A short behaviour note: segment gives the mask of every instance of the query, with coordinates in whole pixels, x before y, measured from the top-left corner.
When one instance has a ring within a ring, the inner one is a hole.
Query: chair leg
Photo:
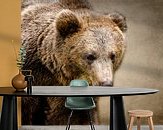
[[[72,116],[73,112],[73,110],[71,110],[70,116],[69,116],[66,128],[66,130],[69,130],[70,128],[70,120]]]
[[[91,130],[95,130],[94,124],[93,124],[90,111],[88,109],[87,113],[88,111],[88,115],[90,122]]]
[[[131,115],[130,120],[128,126],[128,130],[132,130],[133,125],[134,121],[134,117],[132,116]]]
[[[152,117],[148,117],[147,120],[148,118],[148,122],[150,130],[154,130],[153,122]]]
[[[140,130],[141,120],[141,118],[139,117],[137,117],[137,130]]]

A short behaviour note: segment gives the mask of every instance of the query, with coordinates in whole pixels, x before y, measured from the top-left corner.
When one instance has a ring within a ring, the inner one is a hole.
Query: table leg
[[[2,111],[1,116],[0,126],[0,130],[18,130],[17,115],[17,98],[14,96],[4,96],[3,99]]]
[[[110,130],[127,130],[127,124],[126,126],[125,116],[123,102],[123,97],[121,96],[111,96],[110,101]]]

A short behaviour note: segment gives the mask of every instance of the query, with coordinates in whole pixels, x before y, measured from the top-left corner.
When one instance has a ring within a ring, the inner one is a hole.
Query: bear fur
[[[35,79],[33,85],[42,86],[68,86],[71,80],[76,79],[84,79],[88,81],[91,86],[112,86],[114,73],[121,63],[125,50],[126,46],[124,34],[127,29],[126,21],[125,17],[118,13],[102,14],[94,11],[90,3],[86,0],[59,0],[61,1],[50,3],[44,3],[34,2],[28,5],[22,6],[21,21],[22,45],[26,46],[26,60],[23,69],[30,69]],[[32,97],[28,98],[24,97],[22,100],[22,124],[31,125],[63,125],[67,124],[68,117],[71,111],[64,107],[65,101],[65,97]],[[75,113],[72,118],[71,124],[87,124],[88,122],[87,116],[83,110]],[[98,99],[96,99],[96,103],[97,107],[93,110],[92,115],[93,121],[97,124],[99,123],[98,110]]]

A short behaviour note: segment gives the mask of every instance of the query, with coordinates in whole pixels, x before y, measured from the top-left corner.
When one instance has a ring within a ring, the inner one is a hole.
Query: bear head
[[[42,62],[48,68],[50,72],[57,76],[58,82],[59,84],[66,85],[73,79],[84,79],[88,80],[91,85],[109,86],[113,86],[113,79],[114,73],[120,65],[123,58],[126,47],[125,38],[124,32],[125,33],[127,29],[126,21],[125,17],[118,13],[108,14],[104,14],[102,15],[97,13],[91,12],[73,12],[67,9],[58,13],[52,27],[51,28],[47,35],[42,38],[42,35],[38,42],[43,42],[42,46],[40,50]]]

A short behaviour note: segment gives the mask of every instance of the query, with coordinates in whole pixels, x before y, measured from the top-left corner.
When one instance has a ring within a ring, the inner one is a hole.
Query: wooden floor
[[[65,130],[66,127],[64,126],[23,126],[18,130]],[[90,130],[90,127],[88,126],[82,126],[76,125],[72,125],[70,130]],[[104,125],[99,125],[94,127],[96,127],[96,130],[109,130],[109,127]],[[163,125],[156,125],[155,127],[154,125],[154,130],[163,130]],[[143,126],[142,125],[141,130],[149,130],[148,126]],[[137,130],[135,126],[134,125],[133,130]]]

